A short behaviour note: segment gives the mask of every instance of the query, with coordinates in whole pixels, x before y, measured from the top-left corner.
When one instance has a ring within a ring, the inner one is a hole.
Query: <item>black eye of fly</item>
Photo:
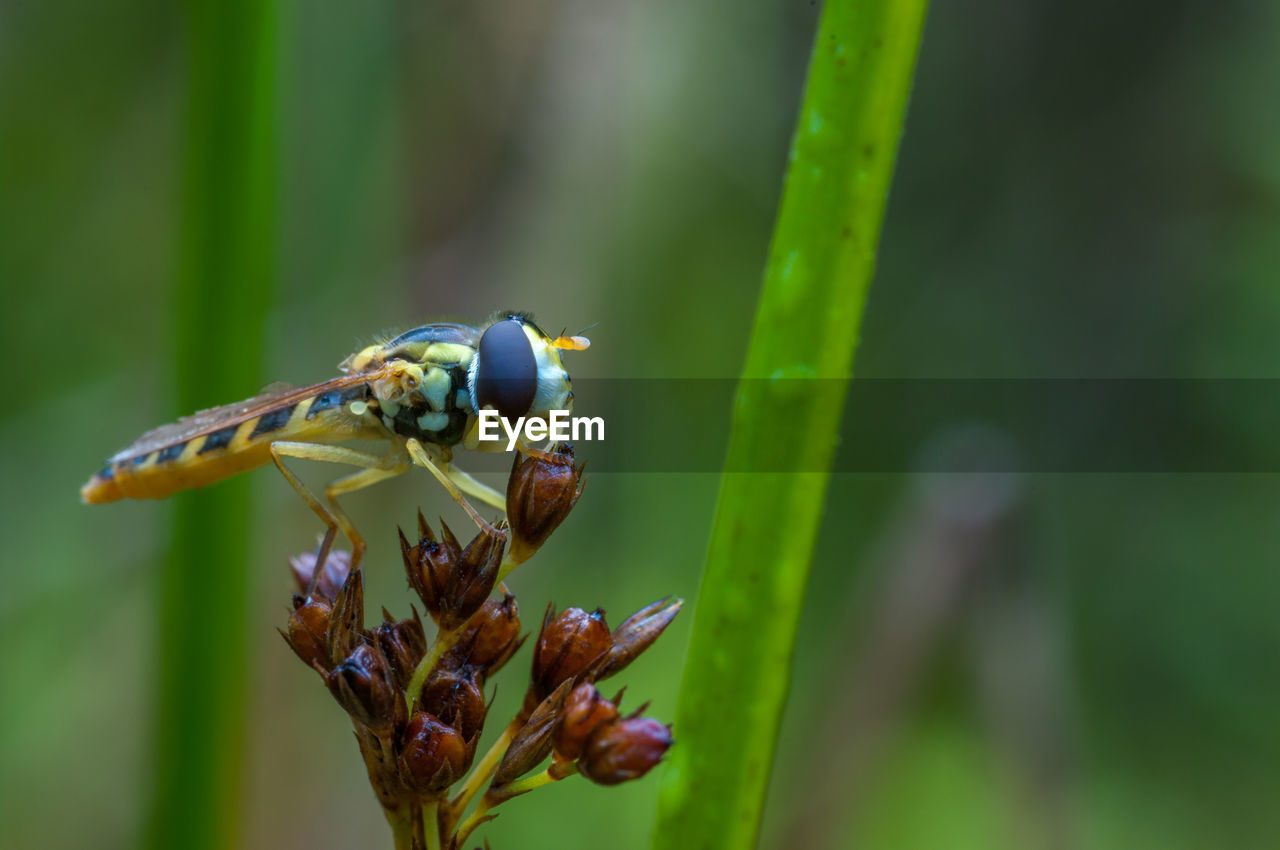
[[[477,407],[493,406],[504,417],[513,419],[525,415],[532,405],[537,390],[537,367],[531,344],[520,321],[512,319],[497,322],[489,327],[481,337],[477,354],[478,360],[474,389]]]

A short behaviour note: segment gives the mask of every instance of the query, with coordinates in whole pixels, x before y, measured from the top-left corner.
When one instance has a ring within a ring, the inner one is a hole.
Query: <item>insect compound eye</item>
[[[477,407],[493,406],[505,418],[517,418],[526,414],[532,405],[537,389],[537,366],[531,344],[518,320],[503,320],[491,325],[482,335],[477,354],[478,360],[474,389]]]

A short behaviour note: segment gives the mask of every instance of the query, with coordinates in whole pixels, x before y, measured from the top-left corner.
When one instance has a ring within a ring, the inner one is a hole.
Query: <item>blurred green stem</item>
[[[271,299],[277,224],[276,174],[277,142],[278,5],[272,0],[188,0],[187,8],[187,73],[181,252],[175,299],[177,401],[183,413],[250,395],[259,385],[263,327]],[[152,848],[226,848],[238,846],[245,736],[245,696],[252,667],[247,656],[248,552],[249,502],[246,482],[234,479],[207,490],[180,494],[175,500],[172,551],[159,583],[159,659],[153,784],[146,840]]]
[[[764,282],[733,413],[731,435],[697,607],[675,726],[677,740],[665,773],[653,846],[659,850],[755,847],[779,726],[789,687],[791,659],[866,294],[868,288],[927,4],[926,0],[828,0],[818,29]],[[786,430],[777,426],[785,411]]]

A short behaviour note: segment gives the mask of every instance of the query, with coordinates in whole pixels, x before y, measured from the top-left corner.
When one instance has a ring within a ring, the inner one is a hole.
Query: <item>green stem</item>
[[[405,692],[405,696],[409,709],[412,710],[425,682],[435,665],[444,654],[455,645],[466,630],[467,623],[454,629],[438,633],[432,644],[416,667],[410,682]]]
[[[421,820],[426,850],[440,850],[440,829],[438,817],[440,805],[439,799],[433,799],[421,807]]]
[[[393,833],[394,850],[412,850],[414,843],[414,833],[415,825],[413,819],[406,809],[393,812],[388,810],[384,811]]]
[[[273,0],[189,0],[187,4],[185,150],[180,257],[174,294],[176,399],[181,414],[246,397],[261,385],[260,363],[264,323],[271,301],[277,232],[277,83],[279,44],[278,4]],[[145,839],[149,847],[221,848],[238,846],[244,748],[246,685],[253,669],[247,649],[249,492],[244,481],[235,481],[176,496],[170,556],[160,577],[157,601],[159,626],[153,774]]]
[[[777,734],[790,683],[791,657],[869,282],[928,0],[828,0],[817,35],[765,278],[732,419],[732,428],[693,628],[675,727],[677,737],[664,778],[653,845],[658,850],[755,847]],[[778,410],[786,410],[788,439],[780,441],[776,420]]]
[[[493,816],[487,815],[490,807],[488,797],[483,797],[475,812],[464,821],[458,829],[454,839],[454,845],[460,847],[465,843],[473,831]]]
[[[496,790],[491,790],[486,799],[490,808],[543,786],[560,781],[577,773],[577,765],[571,762],[562,764],[552,763],[544,771],[509,783]]]
[[[492,817],[489,813],[491,809],[514,798],[546,785],[560,781],[579,772],[575,763],[558,763],[553,761],[544,771],[515,781],[496,789],[491,789],[482,799],[475,812],[462,823],[456,834],[455,845],[461,846],[475,829],[484,822]]]

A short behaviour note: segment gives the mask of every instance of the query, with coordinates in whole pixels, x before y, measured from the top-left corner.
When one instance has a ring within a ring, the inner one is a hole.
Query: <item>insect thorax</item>
[[[474,412],[467,384],[467,365],[460,363],[426,364],[422,366],[420,386],[391,400],[376,396],[381,420],[386,427],[397,434],[437,445],[452,446],[461,441],[467,432]]]

